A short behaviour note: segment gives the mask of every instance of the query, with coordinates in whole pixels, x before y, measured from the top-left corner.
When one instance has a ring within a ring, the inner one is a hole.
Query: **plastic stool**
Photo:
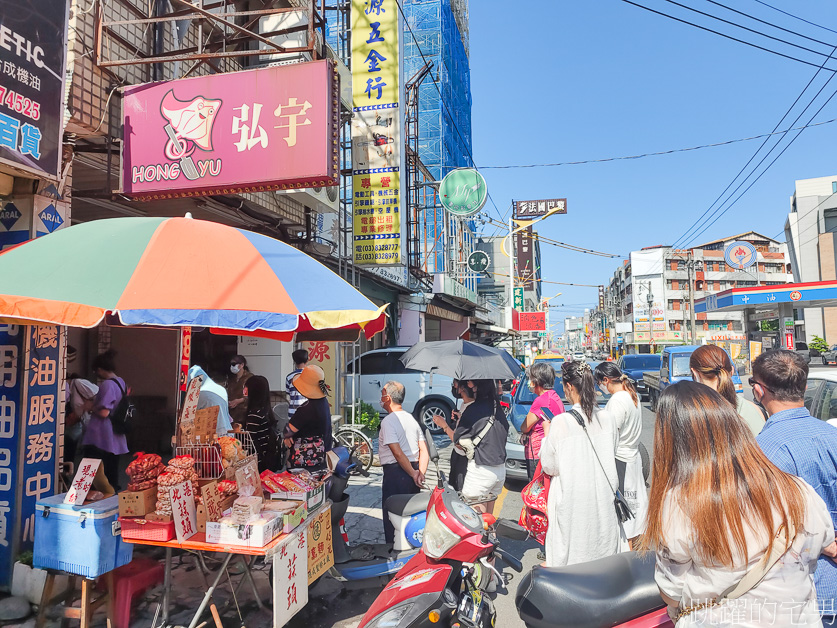
[[[138,558],[125,565],[116,569],[112,573],[113,584],[111,589],[114,602],[114,623],[113,628],[129,628],[131,613],[132,601],[154,585],[163,583],[165,570],[164,565],[154,560],[147,558]]]

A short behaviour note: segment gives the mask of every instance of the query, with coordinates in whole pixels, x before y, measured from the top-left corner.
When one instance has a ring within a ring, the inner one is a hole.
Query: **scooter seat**
[[[428,506],[432,493],[428,492],[413,494],[402,494],[390,496],[384,504],[385,510],[398,516],[412,515],[426,510]]]
[[[652,553],[642,559],[634,552],[627,552],[590,562],[559,568],[534,567],[522,580],[518,588],[515,601],[520,616],[528,628],[599,628],[605,626],[616,626],[661,608],[664,604],[654,579],[655,558]]]

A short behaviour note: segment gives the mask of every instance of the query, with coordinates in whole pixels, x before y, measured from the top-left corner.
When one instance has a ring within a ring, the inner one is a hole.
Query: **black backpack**
[[[110,380],[115,382],[122,392],[122,396],[119,402],[109,415],[112,425],[114,433],[118,435],[126,435],[131,429],[133,420],[136,412],[136,408],[133,402],[127,394],[127,389],[126,391],[115,377]]]

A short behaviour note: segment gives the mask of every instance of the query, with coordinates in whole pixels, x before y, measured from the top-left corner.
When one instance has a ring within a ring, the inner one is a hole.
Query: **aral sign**
[[[338,82],[333,62],[325,60],[306,63],[132,86],[124,89],[123,112],[124,133],[121,180],[122,193],[133,197],[160,198],[273,190],[337,185],[339,169],[338,142]]]

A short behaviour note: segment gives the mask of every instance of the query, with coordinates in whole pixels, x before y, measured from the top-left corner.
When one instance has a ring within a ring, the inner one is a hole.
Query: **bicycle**
[[[354,453],[357,464],[349,473],[353,475],[360,474],[366,475],[371,467],[373,462],[374,454],[373,444],[370,438],[363,433],[360,429],[351,425],[344,425],[337,429],[333,436],[335,443],[344,446]]]

